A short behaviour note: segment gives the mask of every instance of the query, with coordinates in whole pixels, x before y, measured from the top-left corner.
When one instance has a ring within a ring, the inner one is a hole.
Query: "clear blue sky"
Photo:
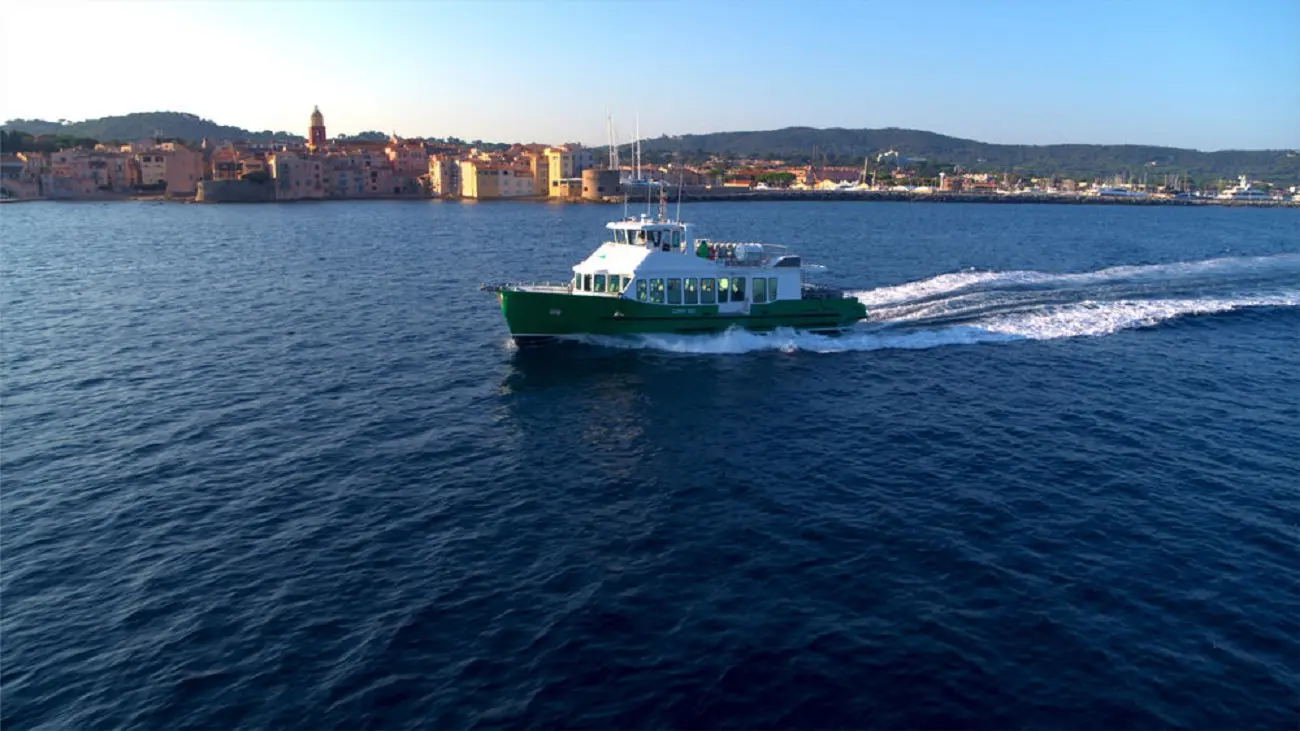
[[[138,111],[181,110],[245,128],[304,130],[313,104],[320,104],[331,134],[366,130],[490,140],[605,143],[605,110],[612,111],[625,141],[638,114],[643,136],[791,126],[910,127],[993,142],[1161,144],[1202,149],[1300,147],[1300,0],[1086,2],[1011,0],[692,2],[289,2],[95,2],[87,5],[19,0],[6,6],[3,118],[80,119]],[[158,65],[131,69],[135,49],[156,49]]]

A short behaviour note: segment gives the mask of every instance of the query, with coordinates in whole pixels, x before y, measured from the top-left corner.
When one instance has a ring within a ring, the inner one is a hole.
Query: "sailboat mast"
[[[609,157],[609,169],[615,169],[615,152],[612,122],[612,115],[607,111],[607,123],[606,128]]]

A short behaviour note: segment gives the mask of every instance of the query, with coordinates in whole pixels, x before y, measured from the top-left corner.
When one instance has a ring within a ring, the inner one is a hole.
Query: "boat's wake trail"
[[[869,319],[845,335],[825,336],[787,331],[760,333],[733,331],[717,335],[643,336],[632,338],[583,338],[588,342],[604,345],[692,353],[736,353],[773,349],[823,352],[926,348],[946,345],[1107,335],[1125,329],[1149,327],[1181,317],[1222,313],[1241,309],[1300,306],[1300,253],[1261,257],[1229,258],[1155,265],[1115,267],[1087,273],[1058,274],[1030,271],[961,271],[901,285],[849,293],[867,306]]]

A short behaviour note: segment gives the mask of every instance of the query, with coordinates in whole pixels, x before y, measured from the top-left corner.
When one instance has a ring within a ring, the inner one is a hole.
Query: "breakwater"
[[[944,203],[987,203],[1020,204],[1046,203],[1051,204],[1169,206],[1219,206],[1272,207],[1285,206],[1300,207],[1300,201],[1243,201],[1206,198],[1114,197],[1067,194],[1006,194],[937,192],[923,193],[900,191],[860,191],[734,190],[685,187],[681,191],[682,202],[729,201],[881,201]],[[666,193],[671,200],[677,200],[676,190],[670,187]]]

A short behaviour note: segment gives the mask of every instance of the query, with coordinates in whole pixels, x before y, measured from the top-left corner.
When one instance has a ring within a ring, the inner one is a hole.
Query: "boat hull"
[[[699,334],[722,332],[732,328],[760,331],[784,328],[817,332],[842,331],[866,316],[865,307],[854,298],[822,298],[779,301],[765,304],[749,304],[746,312],[719,312],[718,305],[672,305],[647,303],[613,296],[594,296],[561,292],[503,288],[497,291],[502,312],[512,337],[521,345],[539,344],[567,336],[586,335]]]

